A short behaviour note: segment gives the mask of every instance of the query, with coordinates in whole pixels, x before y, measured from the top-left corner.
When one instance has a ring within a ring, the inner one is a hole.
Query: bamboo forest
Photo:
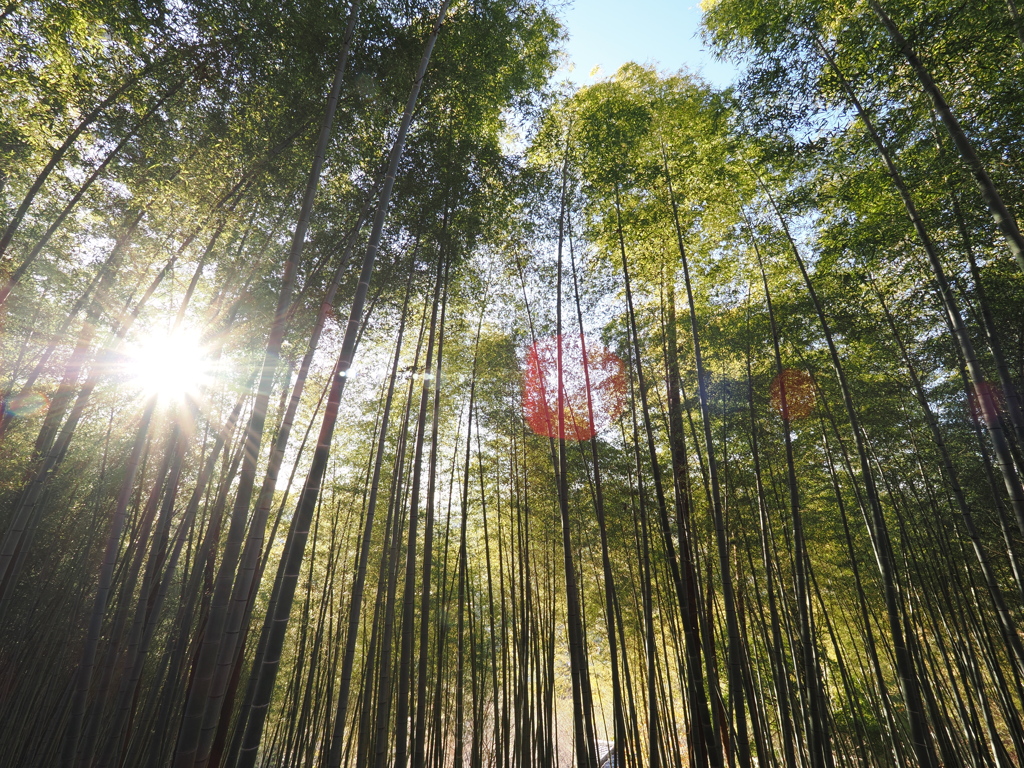
[[[703,0],[699,40],[737,75],[723,88],[691,70],[630,63],[577,84],[560,74],[571,29],[549,0],[0,0],[0,768],[1007,768],[1024,766],[1024,203],[1024,6],[1015,0]]]

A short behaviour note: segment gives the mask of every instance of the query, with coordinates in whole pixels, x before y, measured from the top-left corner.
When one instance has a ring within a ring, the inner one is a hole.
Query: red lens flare
[[[773,407],[782,417],[791,421],[805,418],[812,413],[815,403],[815,393],[812,380],[808,372],[792,369],[785,369],[774,378],[770,386],[770,400]]]
[[[973,386],[969,393],[969,403],[972,416],[974,420],[984,423],[986,411],[995,418],[1004,410],[1004,394],[998,385],[983,381]]]
[[[532,344],[527,352],[523,380],[523,409],[528,426],[538,435],[579,441],[590,439],[609,426],[623,412],[626,388],[625,369],[620,358],[602,346],[588,344],[581,335],[544,338]],[[562,350],[563,395],[561,405],[562,418],[561,430],[559,422],[558,371],[558,351],[560,341]],[[587,397],[588,377],[592,407],[592,418]]]

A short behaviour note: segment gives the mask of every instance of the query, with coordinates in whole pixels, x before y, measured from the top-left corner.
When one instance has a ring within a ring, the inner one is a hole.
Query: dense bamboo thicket
[[[552,83],[564,34],[553,9],[532,0],[68,2],[9,0],[0,12],[0,765],[16,767],[553,768],[755,768],[1007,768],[1024,764],[1024,238],[1016,220],[1024,193],[1024,25],[1016,2],[708,0],[703,34],[742,74],[734,87],[717,91],[692,74],[631,65],[582,89]]]

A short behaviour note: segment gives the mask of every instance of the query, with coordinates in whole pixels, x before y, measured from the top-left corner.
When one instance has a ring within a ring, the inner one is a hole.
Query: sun
[[[140,339],[127,351],[126,372],[133,383],[147,395],[153,395],[166,400],[179,400],[189,396],[195,398],[212,377],[212,363],[198,333],[187,330],[180,329],[167,333],[152,333]]]

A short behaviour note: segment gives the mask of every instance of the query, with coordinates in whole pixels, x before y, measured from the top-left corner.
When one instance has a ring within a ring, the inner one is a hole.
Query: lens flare
[[[26,393],[13,396],[6,400],[0,400],[0,413],[5,413],[15,418],[23,418],[41,411],[47,407],[49,400],[46,395],[40,392],[31,391]]]
[[[770,398],[773,408],[784,418],[792,421],[805,418],[813,412],[815,401],[815,393],[813,380],[807,372],[801,370],[785,369],[774,378],[770,386]]]
[[[623,363],[616,355],[600,345],[587,343],[582,336],[566,335],[540,339],[527,350],[523,378],[523,408],[527,424],[538,435],[572,440],[589,440],[612,424],[624,409],[626,382]],[[562,397],[559,399],[558,374],[558,347],[562,348]],[[562,413],[561,424],[559,420],[560,406]]]

